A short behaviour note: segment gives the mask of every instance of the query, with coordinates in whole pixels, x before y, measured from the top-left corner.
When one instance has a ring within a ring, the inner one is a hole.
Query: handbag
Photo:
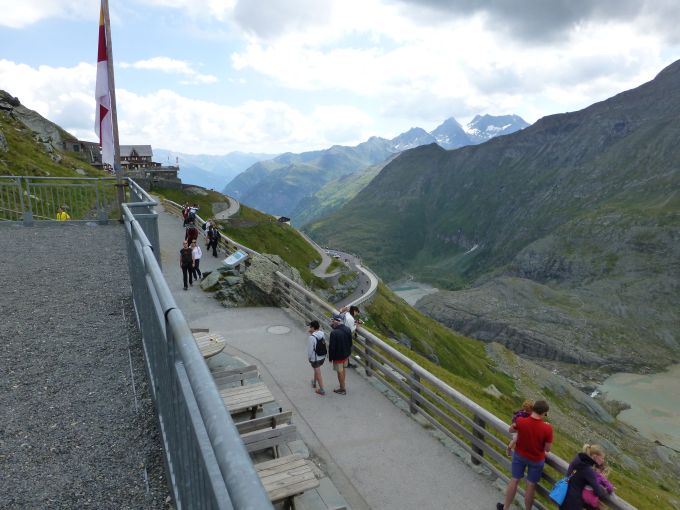
[[[549,494],[549,498],[558,505],[562,505],[566,497],[570,476],[561,479],[556,482],[555,483]]]

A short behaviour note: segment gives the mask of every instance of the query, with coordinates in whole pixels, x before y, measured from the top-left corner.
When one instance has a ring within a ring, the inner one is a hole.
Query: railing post
[[[369,348],[371,347],[371,341],[368,337],[364,337],[365,347],[365,354],[364,352],[366,362],[365,369],[366,376],[371,377],[372,375],[373,367],[372,358],[370,354]]]
[[[484,429],[486,428],[486,422],[482,418],[475,414],[473,420],[476,425]],[[484,442],[484,434],[479,431],[473,427],[472,433],[474,437],[480,441],[480,442]],[[472,444],[472,449],[474,453],[481,457],[484,456],[484,451],[476,445]],[[470,459],[474,465],[478,465],[482,462],[474,456]]]
[[[30,181],[27,177],[25,180],[26,184],[25,185],[27,201],[28,206],[27,210],[23,214],[23,224],[28,227],[33,226],[33,217],[31,196],[30,187]],[[22,179],[20,176],[18,181],[19,187],[19,193],[23,200],[23,189],[21,181]],[[22,211],[24,206],[22,201]]]
[[[98,179],[95,184],[96,200],[97,205],[98,221],[99,225],[105,225],[108,223],[108,219],[107,215],[104,201],[103,196],[105,196],[104,189],[104,185],[101,179]]]
[[[417,414],[419,405],[417,398],[420,394],[420,389],[416,386],[421,380],[419,375],[413,370],[411,374],[413,380],[408,382],[411,389],[409,403],[409,407],[411,414]],[[413,385],[413,382],[418,383]]]

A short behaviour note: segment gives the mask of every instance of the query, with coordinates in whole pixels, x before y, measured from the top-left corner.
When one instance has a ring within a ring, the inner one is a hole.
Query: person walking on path
[[[213,257],[217,257],[217,247],[219,242],[220,236],[219,232],[214,225],[211,225],[207,233],[208,242],[207,249],[208,251],[212,250]]]
[[[592,444],[585,444],[581,452],[576,455],[570,464],[566,473],[569,478],[567,493],[564,501],[560,507],[560,510],[582,510],[585,505],[582,493],[587,486],[591,488],[593,492],[598,498],[603,498],[608,494],[608,490],[599,483],[596,474],[594,467],[604,465],[605,459],[605,450],[600,445]]]
[[[70,216],[66,211],[66,206],[62,206],[57,209],[56,219],[59,221],[65,221],[70,220]]]
[[[329,339],[328,358],[332,363],[333,369],[337,374],[339,384],[339,388],[333,390],[336,394],[346,395],[346,369],[351,352],[352,338],[351,330],[344,324],[343,317],[339,314],[333,314],[331,325],[333,329]]]
[[[188,214],[189,210],[189,204],[185,202],[182,207],[183,227],[186,227],[187,223]]]
[[[190,247],[192,242],[198,239],[199,234],[198,230],[194,224],[193,222],[189,222],[185,232],[185,239]]]
[[[524,499],[525,505],[525,510],[532,510],[536,485],[541,477],[545,460],[546,453],[550,451],[553,440],[553,433],[552,426],[544,421],[550,408],[545,400],[539,400],[534,403],[532,413],[527,417],[518,417],[508,430],[512,433],[517,432],[517,440],[511,466],[511,479],[506,488],[504,503],[497,503],[496,510],[509,510],[516,494],[520,480],[524,477],[525,470],[527,474],[527,480]]]
[[[200,270],[200,262],[202,255],[202,251],[196,240],[194,240],[191,245],[192,252],[193,266],[193,278],[198,282],[202,278],[202,274]]]
[[[323,385],[323,381],[320,367],[322,366],[325,360],[327,351],[325,343],[324,333],[320,330],[320,326],[318,320],[313,320],[308,324],[309,328],[308,330],[309,336],[308,340],[307,353],[308,359],[313,369],[312,387],[315,388],[317,394],[324,396],[325,392]]]
[[[187,240],[183,241],[183,246],[180,252],[180,266],[182,271],[183,277],[183,286],[184,290],[188,290],[188,284],[192,286],[193,280],[193,270],[192,251],[188,244]]]

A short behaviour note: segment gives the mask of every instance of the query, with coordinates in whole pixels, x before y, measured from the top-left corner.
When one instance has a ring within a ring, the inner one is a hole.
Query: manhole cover
[[[267,330],[268,333],[279,335],[286,334],[290,332],[290,328],[289,328],[285,326],[270,326]]]

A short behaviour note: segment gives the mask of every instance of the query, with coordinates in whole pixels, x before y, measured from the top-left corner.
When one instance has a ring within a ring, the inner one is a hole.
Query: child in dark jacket
[[[514,425],[518,417],[527,417],[531,415],[533,408],[534,402],[531,400],[525,400],[522,405],[520,409],[514,412],[511,420]],[[507,455],[511,456],[517,442],[517,432],[512,433],[512,439],[507,446]]]
[[[592,444],[585,444],[581,452],[577,454],[568,467],[567,474],[569,478],[567,493],[564,501],[560,507],[560,510],[583,510],[585,503],[582,494],[586,486],[590,486],[593,490],[594,494],[601,498],[607,496],[607,491],[597,481],[594,466],[598,465],[603,465],[605,461],[605,451],[600,445]]]

